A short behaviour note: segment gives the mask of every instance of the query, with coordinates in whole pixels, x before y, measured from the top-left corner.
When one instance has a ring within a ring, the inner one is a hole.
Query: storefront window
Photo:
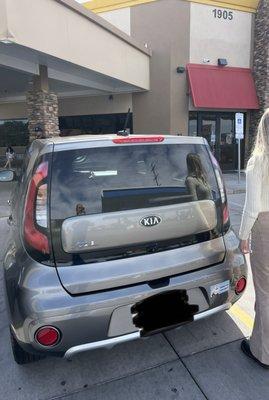
[[[28,123],[27,119],[15,120],[0,120],[0,147],[13,146],[25,146],[29,143]]]
[[[198,122],[197,113],[193,112],[192,111],[189,115],[189,136],[197,136],[198,132]]]
[[[111,134],[116,133],[124,128],[126,118],[127,114],[107,114],[103,115],[74,116],[60,117],[59,121],[61,136],[65,136],[87,134]],[[129,121],[127,127],[132,133],[132,115],[130,115]]]

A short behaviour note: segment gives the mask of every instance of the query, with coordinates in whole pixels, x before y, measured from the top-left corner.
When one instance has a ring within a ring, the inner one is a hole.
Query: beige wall
[[[104,114],[127,113],[129,106],[132,112],[132,94],[126,94],[124,95],[114,95],[113,100],[109,100],[109,96],[102,96],[80,97],[59,99],[59,116],[93,115],[94,114]],[[27,114],[26,103],[22,102],[18,102],[16,103],[4,103],[0,104],[0,119],[8,119],[27,118]]]
[[[10,36],[8,31],[7,18],[7,9],[6,4],[4,0],[0,0],[0,37],[4,39],[9,37]]]
[[[217,65],[217,58],[227,58],[229,66],[240,67],[249,67],[251,58],[252,26],[252,14],[250,13],[232,10],[225,10],[233,12],[233,20],[228,20],[220,19],[214,17],[213,10],[218,9],[224,10],[223,8],[194,3],[191,3],[191,17],[190,40],[190,62],[202,64],[204,59],[210,60],[210,64]]]
[[[125,7],[127,8],[124,8],[113,11],[104,12],[99,14],[101,17],[105,19],[124,32],[129,35],[131,34],[130,11],[130,7]]]
[[[15,103],[1,103],[0,106],[0,120],[3,119],[12,119],[27,118],[27,114],[26,103],[22,102],[19,102]]]
[[[113,100],[109,100],[109,96],[83,97],[71,98],[59,99],[59,115],[62,116],[89,115],[98,114],[108,114],[123,113],[127,113],[129,106],[132,110],[132,94],[127,94],[125,95],[114,95]]]
[[[133,94],[134,130],[137,133],[153,133],[174,134],[181,133],[186,134],[188,126],[188,108],[187,85],[186,74],[177,74],[176,69],[179,66],[185,66],[189,61],[189,35],[190,3],[178,0],[165,0],[142,5],[131,8],[131,25],[133,37],[148,44],[153,51],[150,72],[151,80],[150,84],[151,88],[150,92],[138,94]]]
[[[174,0],[171,4],[170,16],[171,28],[171,34],[170,38],[171,48],[170,82],[171,94],[171,108],[170,119],[171,117],[170,133],[175,134],[179,133],[184,135],[188,135],[188,121],[189,117],[188,108],[188,85],[186,73],[178,74],[176,70],[178,66],[183,66],[184,68],[189,61],[190,53],[189,55],[190,47],[190,4],[183,1]]]

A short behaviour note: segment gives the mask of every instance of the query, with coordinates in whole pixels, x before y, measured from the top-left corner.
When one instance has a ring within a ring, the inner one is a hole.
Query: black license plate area
[[[171,329],[185,323],[193,321],[193,315],[199,311],[199,305],[190,305],[188,302],[188,296],[186,290],[175,290],[161,293],[150,297],[134,305],[131,310],[133,317],[133,322],[136,327],[140,329],[141,336],[148,336],[160,332],[164,330]]]

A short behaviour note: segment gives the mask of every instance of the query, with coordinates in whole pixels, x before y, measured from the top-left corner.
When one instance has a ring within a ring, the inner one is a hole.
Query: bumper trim
[[[71,348],[65,353],[64,357],[67,359],[71,359],[74,355],[82,352],[96,349],[101,348],[109,348],[121,343],[122,343],[138,339],[140,338],[140,332],[138,331],[133,333],[108,339],[102,341],[94,342],[76,346]]]
[[[89,343],[76,346],[72,347],[64,353],[64,358],[69,360],[75,355],[84,352],[101,348],[111,348],[118,344],[123,343],[141,338],[139,331],[132,333],[96,342]],[[227,310],[231,307],[232,303],[225,303],[225,304],[203,312],[194,316],[194,322],[211,316],[219,312]]]
[[[230,303],[226,303],[222,305],[208,310],[198,314],[194,315],[194,321],[197,321],[201,319],[209,317],[219,312],[228,310],[231,308],[232,304]]]

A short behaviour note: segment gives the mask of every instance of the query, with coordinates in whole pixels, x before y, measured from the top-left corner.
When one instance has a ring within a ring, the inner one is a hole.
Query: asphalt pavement
[[[190,400],[253,400],[264,400],[269,398],[269,371],[264,370],[245,357],[240,350],[241,339],[251,333],[254,313],[254,298],[253,285],[250,277],[247,291],[241,300],[228,312],[222,313],[202,321],[198,321],[167,333],[154,336],[149,338],[119,345],[110,350],[102,349],[76,356],[71,362],[60,359],[49,358],[36,363],[24,366],[17,366],[12,359],[8,334],[8,321],[3,296],[2,273],[1,262],[7,234],[9,228],[6,221],[9,211],[6,201],[9,196],[10,185],[0,187],[0,236],[1,240],[0,257],[0,332],[1,336],[0,355],[0,373],[1,399],[10,400],[50,400],[55,399],[78,400],[138,400],[171,400],[175,399]],[[238,232],[245,194],[237,191],[230,183],[229,200],[232,224]],[[235,182],[231,175],[230,182]]]

